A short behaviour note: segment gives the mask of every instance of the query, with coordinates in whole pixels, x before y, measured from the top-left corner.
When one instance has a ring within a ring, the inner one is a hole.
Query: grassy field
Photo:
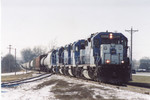
[[[150,88],[150,76],[137,76],[133,75],[132,77],[132,81],[131,81],[127,84],[137,86],[141,87]]]
[[[20,80],[26,78],[32,77],[33,72],[25,74],[13,75],[5,76],[1,76],[1,82],[7,82],[11,81]]]
[[[149,83],[150,85],[150,76],[137,76],[133,75],[132,78],[133,78],[133,82],[145,83]]]

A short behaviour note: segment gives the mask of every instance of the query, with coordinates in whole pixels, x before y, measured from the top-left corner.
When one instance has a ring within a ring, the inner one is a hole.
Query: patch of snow
[[[1,73],[1,76],[4,76],[15,75],[15,72],[10,72],[12,73]],[[26,72],[24,71],[20,72],[16,72],[16,75],[25,74],[26,74]],[[27,71],[28,74],[29,73],[33,71],[31,71]]]
[[[132,75],[139,76],[150,76],[150,71],[149,73],[147,72],[136,72],[136,74],[132,74]]]
[[[94,92],[93,98],[96,98],[96,96],[100,96],[105,99],[117,99],[134,100],[150,100],[150,95],[144,94],[142,94],[125,90],[121,90],[116,88],[110,87],[104,85],[96,84],[80,80],[66,77],[58,75],[53,75],[49,77],[35,82],[23,84],[18,86],[19,87],[13,88],[1,88],[3,92],[1,92],[1,94],[2,100],[58,100],[55,98],[55,94],[52,92],[51,91],[52,87],[56,85],[55,84],[47,86],[44,86],[43,88],[36,90],[34,89],[37,85],[50,80],[55,79],[60,79],[66,81],[70,83],[79,84],[83,84],[83,87],[85,87],[89,89],[89,90],[92,89]],[[64,94],[68,95],[75,94],[77,93],[73,91],[71,92],[65,92]],[[94,88],[90,88],[91,87],[92,87]]]
[[[60,79],[62,79],[66,81],[71,83],[84,84],[87,88],[91,86],[95,86],[98,87],[103,88],[106,90],[101,89],[97,89],[95,88],[91,90],[94,90],[95,95],[93,95],[93,98],[96,98],[96,95],[98,95],[104,98],[105,99],[118,99],[133,100],[150,100],[150,95],[144,94],[142,94],[138,93],[125,90],[122,90],[115,88],[102,85],[96,84],[91,83],[80,80],[73,79],[71,78],[67,78],[62,76],[58,76],[57,74],[57,78]]]
[[[36,90],[32,89],[37,86],[37,85],[49,80],[51,78],[49,77],[50,78],[43,79],[35,82],[23,84],[18,86],[19,87],[13,88],[1,88],[1,91],[5,91],[5,93],[1,93],[2,100],[51,100],[55,99],[55,97],[53,93],[48,91],[52,90],[51,89],[55,84],[54,85],[46,86],[40,89]]]

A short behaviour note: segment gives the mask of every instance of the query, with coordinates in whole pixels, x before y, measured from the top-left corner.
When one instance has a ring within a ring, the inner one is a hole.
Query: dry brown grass
[[[150,88],[150,76],[137,76],[133,75],[132,78],[132,82],[131,80],[128,84],[135,86],[143,87],[146,88]]]
[[[69,86],[69,83],[65,84],[67,82],[63,83],[59,83],[61,82],[57,83],[52,89],[51,92],[53,92],[55,94],[56,98],[57,98],[61,100],[72,100],[70,99],[77,100],[95,100],[93,97],[94,91],[92,90],[87,89],[89,88],[83,87],[83,84],[70,84]],[[63,85],[64,84],[66,85]]]
[[[53,92],[54,93],[56,98],[62,100],[101,100],[104,98],[99,95],[96,95],[94,99],[93,96],[95,94],[93,89],[96,88],[98,88],[94,86],[89,88],[85,87],[85,85],[84,84],[80,84],[70,83],[66,81],[59,79],[53,79],[48,81],[47,81],[40,84],[35,87],[34,90],[37,90],[43,88],[44,86],[53,85],[54,85],[50,91],[51,92]]]
[[[134,75],[132,76],[133,82],[145,83],[149,83],[150,85],[150,76],[136,76]]]
[[[27,78],[32,77],[33,72],[25,74],[13,75],[5,76],[1,76],[1,81],[4,82],[14,81],[23,79]]]

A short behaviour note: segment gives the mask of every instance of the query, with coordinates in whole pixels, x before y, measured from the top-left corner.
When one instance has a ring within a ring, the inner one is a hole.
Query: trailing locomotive
[[[92,80],[96,80],[105,82],[116,83],[125,83],[131,80],[131,68],[128,56],[127,57],[128,48],[128,44],[127,46],[128,41],[126,37],[121,33],[105,32],[101,32],[93,34],[89,37],[89,38],[76,41],[74,43],[66,45],[66,46],[58,48],[45,55],[42,55],[38,57],[32,61],[25,64],[23,66],[29,66],[26,68],[31,69],[37,69],[37,70],[50,72],[58,74],[62,74],[76,77],[89,79]],[[27,68],[30,66],[32,66],[32,68]],[[36,62],[36,64],[33,63]]]

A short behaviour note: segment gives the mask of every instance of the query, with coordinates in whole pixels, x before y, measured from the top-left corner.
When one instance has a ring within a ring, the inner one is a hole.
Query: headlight
[[[124,61],[121,61],[122,64],[124,64]]]
[[[106,62],[108,65],[110,62],[110,60],[107,59]]]
[[[110,40],[111,39],[113,39],[113,34],[111,32],[109,35]]]

